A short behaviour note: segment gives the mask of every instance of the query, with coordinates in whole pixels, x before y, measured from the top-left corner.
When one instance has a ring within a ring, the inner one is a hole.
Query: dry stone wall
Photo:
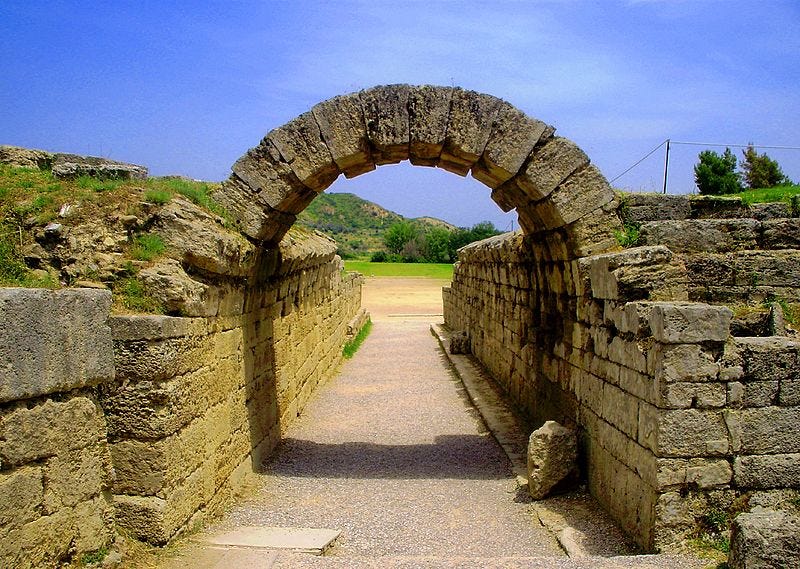
[[[473,351],[535,426],[551,420],[579,428],[583,467],[593,494],[643,548],[660,548],[691,533],[709,511],[737,509],[748,503],[788,507],[798,498],[800,463],[796,438],[791,434],[798,419],[799,343],[786,337],[735,338],[730,335],[731,309],[690,301],[690,280],[682,257],[661,244],[570,260],[549,259],[539,239],[509,233],[461,249],[452,285],[444,290],[445,323],[453,330],[467,330]]]
[[[0,336],[0,566],[20,568],[52,567],[109,546],[114,534],[114,512],[111,493],[114,477],[109,449],[105,416],[96,396],[95,386],[114,379],[111,329],[107,318],[112,296],[106,291],[0,289],[0,320],[3,332]]]

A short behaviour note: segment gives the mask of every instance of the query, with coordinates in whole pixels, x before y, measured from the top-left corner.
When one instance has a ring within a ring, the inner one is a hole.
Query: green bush
[[[710,150],[701,151],[699,155],[699,163],[694,167],[695,179],[700,194],[707,195],[719,195],[735,193],[742,191],[740,176],[735,170],[737,161],[735,156],[728,147],[722,155]]]

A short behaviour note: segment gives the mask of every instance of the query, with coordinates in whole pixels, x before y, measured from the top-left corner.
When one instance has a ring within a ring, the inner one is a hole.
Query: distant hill
[[[423,228],[442,227],[453,231],[456,227],[442,220],[430,217],[425,217],[410,219],[350,193],[322,193],[299,215],[297,221],[300,225],[321,231],[334,237],[339,245],[340,254],[344,256],[362,256],[383,249],[382,233],[395,223],[405,220],[417,224]]]

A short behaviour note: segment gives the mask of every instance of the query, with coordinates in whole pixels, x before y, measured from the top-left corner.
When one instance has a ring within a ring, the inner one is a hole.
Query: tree
[[[431,227],[425,235],[425,239],[424,256],[426,261],[434,263],[446,263],[451,262],[449,250],[449,242],[451,232],[447,229],[440,227]]]
[[[386,230],[383,237],[384,243],[387,249],[392,253],[397,254],[401,254],[408,243],[415,240],[418,236],[418,229],[406,220],[395,223]]]
[[[699,153],[699,163],[694,167],[695,179],[699,192],[704,195],[716,195],[736,193],[742,190],[739,174],[735,172],[737,159],[728,147],[722,155],[710,150],[706,150]]]
[[[764,188],[768,188],[791,183],[789,179],[785,176],[780,167],[776,161],[768,157],[766,153],[758,154],[753,146],[749,145],[743,152],[744,159],[741,164],[742,172],[742,176],[749,189]]]

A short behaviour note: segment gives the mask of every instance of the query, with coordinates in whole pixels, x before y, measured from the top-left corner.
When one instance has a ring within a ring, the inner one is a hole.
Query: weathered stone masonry
[[[0,351],[0,564],[18,567],[45,567],[108,546],[118,527],[152,543],[165,543],[177,532],[221,510],[278,442],[281,432],[302,409],[314,388],[337,368],[350,321],[364,320],[360,305],[361,277],[343,274],[331,240],[312,236],[282,248],[282,259],[276,260],[260,283],[241,290],[229,289],[215,316],[187,318],[158,316],[109,316],[110,294],[106,291],[0,289],[0,315],[5,326]]]
[[[462,250],[453,283],[444,293],[445,321],[452,329],[469,331],[473,351],[526,413],[537,422],[551,419],[580,427],[583,468],[593,494],[645,549],[657,548],[688,532],[709,508],[727,508],[737,502],[781,507],[797,497],[800,449],[792,430],[798,419],[798,342],[783,337],[741,338],[730,336],[731,310],[701,302],[797,297],[799,225],[760,214],[756,221],[694,220],[691,205],[637,199],[627,204],[641,227],[645,246],[620,252],[614,233],[623,228],[619,203],[604,177],[574,143],[554,135],[554,129],[492,96],[450,87],[389,85],[329,99],[269,134],[233,166],[233,174],[213,196],[235,217],[241,234],[222,229],[224,222],[177,198],[159,212],[152,228],[167,244],[170,257],[139,273],[148,289],[159,291],[169,311],[190,317],[115,317],[106,325],[107,307],[83,318],[83,306],[76,307],[73,337],[68,321],[17,328],[2,337],[0,400],[0,496],[27,498],[0,500],[0,540],[5,558],[24,567],[30,558],[42,566],[107,543],[114,523],[158,544],[222,506],[248,472],[273,447],[283,426],[301,409],[313,388],[336,364],[345,331],[359,321],[360,280],[341,276],[332,243],[319,236],[300,244],[288,233],[298,213],[343,172],[348,178],[402,160],[474,177],[490,187],[492,199],[505,211],[516,210],[523,232],[494,238]],[[85,352],[84,340],[105,350],[97,368],[65,364]],[[84,293],[39,291],[41,307]],[[38,360],[26,356],[31,330],[41,330]],[[62,375],[30,371],[61,357]],[[67,491],[76,476],[84,493]],[[700,235],[692,244],[673,236]],[[86,429],[69,432],[78,417]],[[15,318],[13,301],[3,318]],[[53,535],[55,525],[70,531]],[[47,336],[63,328],[67,336]],[[78,514],[92,522],[76,524]]]
[[[784,241],[800,233],[800,220],[719,220],[685,219],[670,234],[669,246],[655,245],[570,260],[549,260],[538,238],[511,233],[464,248],[460,255],[452,286],[444,291],[445,322],[453,329],[469,331],[473,351],[535,425],[552,419],[580,427],[584,467],[592,493],[644,548],[661,547],[690,533],[709,511],[754,507],[790,507],[800,488],[800,449],[795,432],[800,410],[797,392],[800,381],[800,343],[785,337],[734,337],[730,335],[731,310],[690,300],[762,299],[775,292],[796,294],[800,281],[791,272],[762,270],[759,285],[739,288],[718,278],[715,289],[694,286],[702,277],[695,267],[703,257],[724,255],[759,259],[759,267],[780,267],[785,257],[798,260],[797,250],[747,252],[730,245],[734,235],[721,229],[746,225],[752,234],[751,248],[769,231],[757,231],[759,224],[784,226]],[[645,242],[658,243],[653,235],[666,229],[654,222],[644,222]],[[724,235],[708,241],[690,237],[713,229]],[[697,251],[697,242],[716,250]]]

